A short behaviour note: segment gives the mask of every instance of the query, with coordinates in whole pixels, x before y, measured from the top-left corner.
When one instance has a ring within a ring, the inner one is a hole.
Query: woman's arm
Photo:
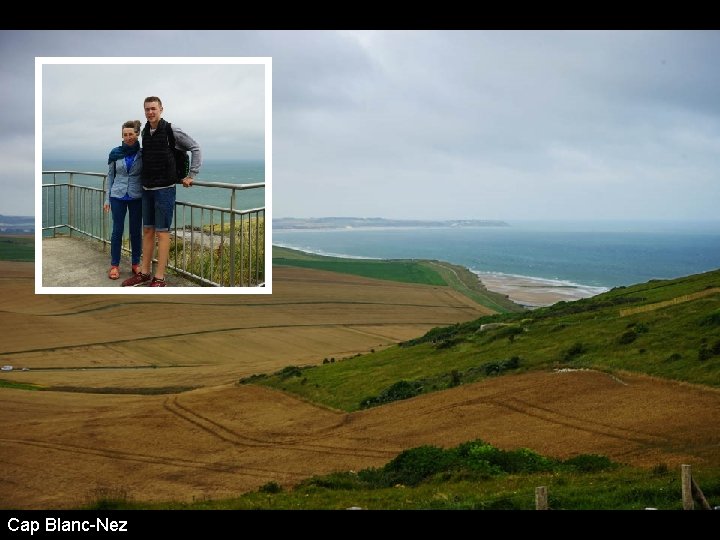
[[[111,162],[109,166],[107,178],[108,178],[107,187],[103,208],[105,212],[109,212],[110,208],[110,195],[112,186],[115,178],[116,166],[115,162]]]

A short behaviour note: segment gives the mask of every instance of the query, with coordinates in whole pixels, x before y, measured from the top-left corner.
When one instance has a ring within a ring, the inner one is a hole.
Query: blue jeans
[[[125,214],[129,211],[129,229],[131,249],[131,256],[132,264],[139,264],[142,250],[142,199],[126,200],[111,197],[110,201],[113,223],[113,227],[111,237],[111,265],[116,266],[120,264],[122,238],[124,231]]]
[[[176,200],[176,187],[173,185],[169,187],[155,190],[143,190],[142,205],[142,216],[144,228],[153,228],[158,232],[166,232],[170,230],[172,224],[175,204]]]

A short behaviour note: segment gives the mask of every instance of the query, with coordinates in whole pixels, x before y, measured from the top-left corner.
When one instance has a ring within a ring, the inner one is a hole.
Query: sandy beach
[[[506,295],[514,302],[529,307],[539,307],[548,306],[560,301],[571,301],[596,295],[607,290],[606,288],[585,286],[562,281],[494,273],[477,273],[478,277],[486,288],[491,291]]]

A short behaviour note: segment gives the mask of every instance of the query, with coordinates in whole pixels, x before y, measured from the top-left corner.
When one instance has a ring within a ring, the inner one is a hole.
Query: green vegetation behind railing
[[[230,224],[205,225],[192,231],[192,238],[188,238],[191,232],[188,228],[182,231],[186,238],[176,236],[171,242],[170,253],[170,263],[176,268],[196,275],[205,280],[219,283],[223,286],[257,286],[265,282],[265,219],[261,217],[253,217],[238,218],[235,224],[235,238],[231,237]],[[235,255],[231,258],[231,244],[234,244]]]

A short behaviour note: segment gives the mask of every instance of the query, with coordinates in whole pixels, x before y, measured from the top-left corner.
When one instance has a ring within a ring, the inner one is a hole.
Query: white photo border
[[[272,57],[35,57],[35,294],[214,294],[272,294]],[[265,285],[261,287],[171,287],[160,288],[138,287],[43,287],[42,282],[42,138],[42,84],[43,66],[53,64],[163,64],[167,65],[196,64],[216,65],[221,64],[264,64],[264,97],[265,107],[264,116],[265,216]]]

